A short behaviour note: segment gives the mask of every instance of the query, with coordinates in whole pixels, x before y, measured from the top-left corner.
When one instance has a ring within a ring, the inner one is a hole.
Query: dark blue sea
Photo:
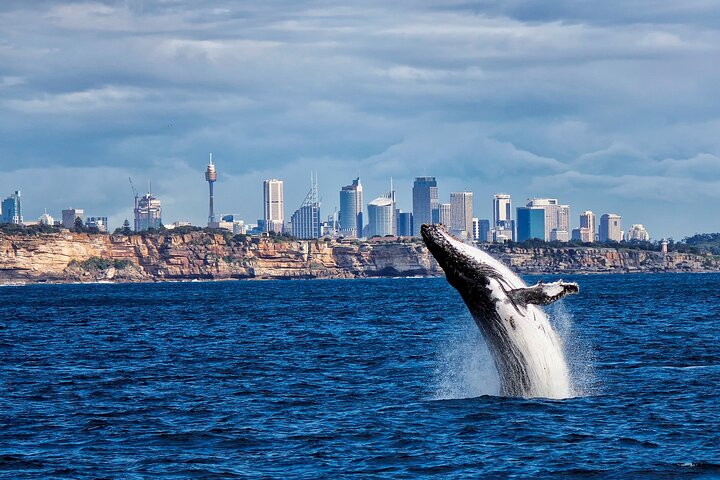
[[[431,478],[720,478],[720,274],[630,275],[564,276],[579,283],[582,292],[547,309],[564,342],[578,397],[561,400],[504,398],[497,396],[498,380],[480,335],[458,294],[442,278],[302,281],[273,281],[116,285],[50,285],[0,287],[0,479],[34,479]]]

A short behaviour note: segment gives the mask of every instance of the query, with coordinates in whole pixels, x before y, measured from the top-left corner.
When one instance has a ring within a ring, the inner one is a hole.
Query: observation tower
[[[217,179],[217,174],[213,163],[212,156],[212,152],[209,155],[209,163],[206,170],[205,175],[206,180],[209,185],[209,208],[208,225],[215,222],[214,205],[214,184]]]

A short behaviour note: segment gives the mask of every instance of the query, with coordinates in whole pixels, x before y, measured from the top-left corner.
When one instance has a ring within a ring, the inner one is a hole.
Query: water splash
[[[434,393],[433,398],[438,400],[472,398],[487,395],[500,396],[500,380],[490,352],[479,330],[472,321],[461,321],[443,343],[438,353],[437,365],[434,371]],[[573,317],[562,302],[558,302],[544,309],[554,330],[562,343],[562,348],[569,372],[571,392],[568,398],[593,395],[601,392],[594,369],[595,359],[590,343],[577,332],[573,325]]]
[[[438,400],[472,398],[487,395],[497,396],[500,392],[500,381],[492,357],[480,332],[471,320],[462,322],[458,329],[454,330],[444,343],[438,353],[437,367],[434,372],[434,393],[433,398]]]
[[[563,302],[557,302],[545,308],[551,324],[562,341],[562,346],[570,375],[572,396],[588,396],[600,393],[600,389],[594,367],[595,363],[595,357],[590,342],[581,336],[574,327],[572,314],[568,311]]]

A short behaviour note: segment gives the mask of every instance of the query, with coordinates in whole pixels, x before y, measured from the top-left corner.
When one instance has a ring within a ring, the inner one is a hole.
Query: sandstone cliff
[[[343,278],[386,276],[436,275],[441,273],[437,264],[420,242],[345,243],[318,241],[277,241],[270,238],[241,239],[217,233],[195,232],[177,235],[92,235],[67,232],[29,236],[0,234],[0,282],[125,281],[184,280],[200,279]]]
[[[720,257],[671,252],[665,255],[660,252],[626,249],[582,247],[546,248],[529,249],[496,245],[490,245],[487,251],[520,273],[619,273],[646,272],[689,272],[720,271]]]
[[[66,232],[34,235],[8,235],[0,233],[0,283],[27,282],[108,281],[122,282],[205,279],[342,278],[389,276],[441,275],[442,271],[424,246],[419,241],[383,242],[278,241],[270,238],[240,238],[218,233],[194,232],[183,234],[123,235],[92,235]],[[719,271],[720,263],[718,257],[604,248],[545,248],[529,249],[492,245],[487,247],[490,253],[521,273],[633,272],[638,271]]]

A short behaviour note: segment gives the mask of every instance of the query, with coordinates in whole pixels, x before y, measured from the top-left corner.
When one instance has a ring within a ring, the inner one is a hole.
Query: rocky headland
[[[382,240],[365,242],[320,240],[302,241],[267,237],[261,238],[234,236],[217,232],[195,231],[187,233],[159,233],[136,235],[113,235],[64,232],[56,233],[38,233],[33,235],[0,233],[0,283],[129,282],[200,280],[341,278],[442,275],[442,271],[419,239]],[[720,257],[672,252],[665,255],[659,252],[618,248],[573,247],[549,248],[521,248],[517,246],[487,245],[488,251],[520,273],[596,273],[720,271]]]

